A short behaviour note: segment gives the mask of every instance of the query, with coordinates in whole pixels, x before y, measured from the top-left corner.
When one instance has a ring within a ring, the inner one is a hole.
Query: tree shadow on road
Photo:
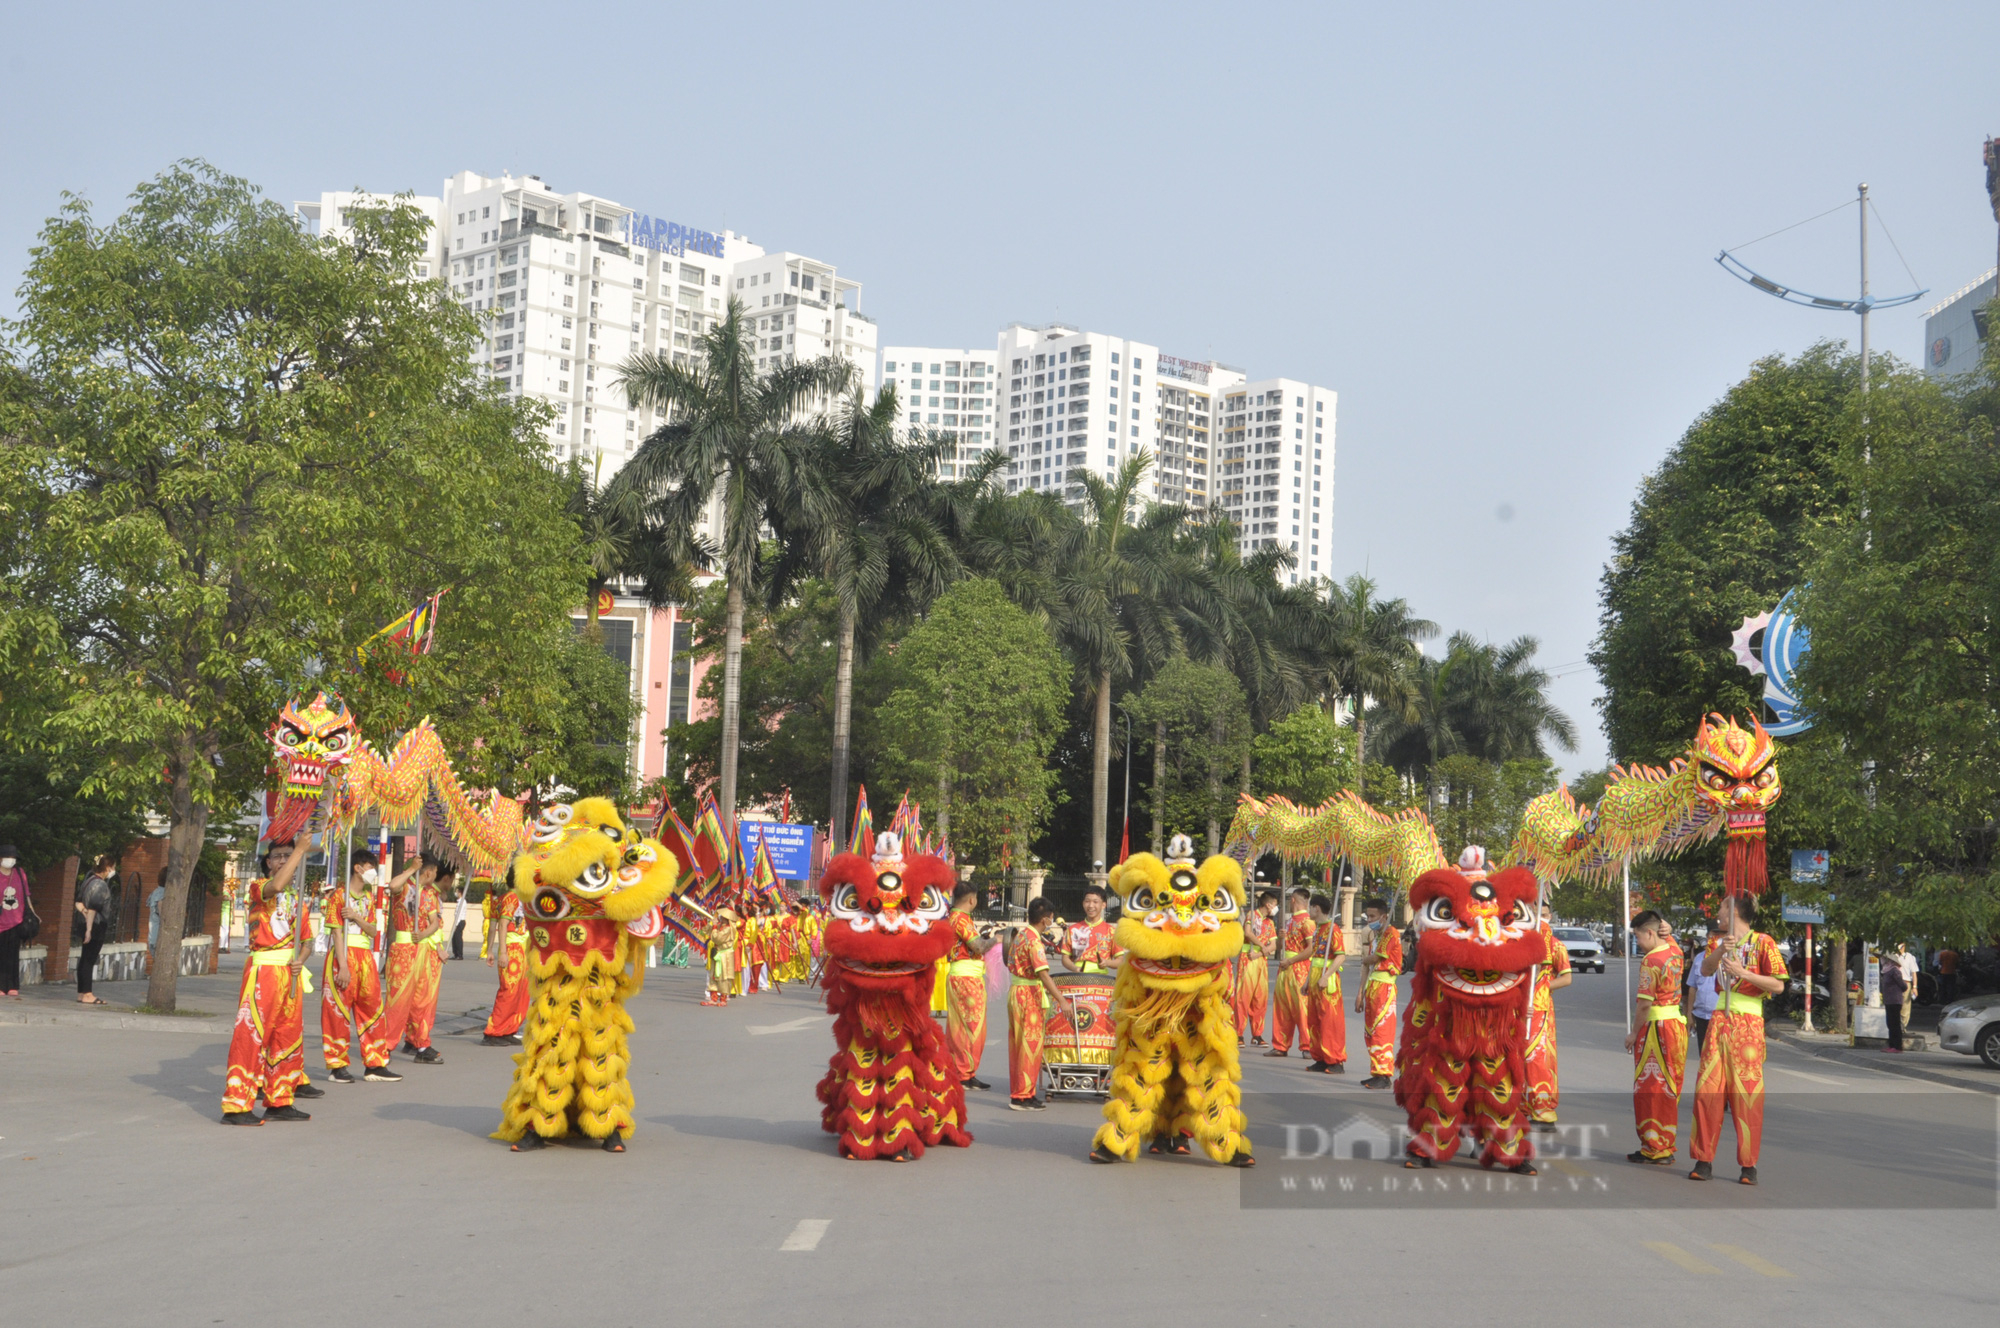
[[[684,1135],[785,1146],[819,1154],[831,1152],[833,1141],[814,1120],[767,1121],[751,1118],[728,1116],[663,1115],[640,1118],[646,1123],[667,1126]]]
[[[227,1039],[205,1041],[191,1048],[182,1056],[160,1060],[156,1070],[128,1075],[128,1082],[150,1091],[157,1096],[174,1101],[199,1116],[219,1115],[221,1099],[226,1085]]]
[[[402,1100],[382,1104],[374,1113],[379,1120],[414,1121],[438,1126],[478,1138],[485,1138],[500,1125],[500,1112],[497,1106],[478,1104],[455,1104]]]

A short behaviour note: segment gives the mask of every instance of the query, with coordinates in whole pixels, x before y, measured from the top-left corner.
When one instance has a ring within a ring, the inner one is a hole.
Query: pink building
[[[644,783],[670,773],[678,780],[683,772],[668,748],[667,727],[712,713],[696,694],[712,661],[694,659],[694,621],[678,606],[652,610],[642,598],[613,593],[608,608],[600,603],[599,623],[607,652],[630,668],[632,689],[641,711],[633,738],[632,767],[636,782]],[[713,577],[697,576],[697,584],[706,585]]]

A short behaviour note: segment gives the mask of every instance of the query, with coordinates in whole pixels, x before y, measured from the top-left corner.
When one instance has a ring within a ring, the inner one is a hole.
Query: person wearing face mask
[[[94,972],[102,947],[109,938],[117,917],[117,901],[110,884],[117,874],[111,855],[101,855],[95,862],[89,875],[77,889],[74,905],[81,924],[80,949],[76,969],[78,1003],[100,1005],[105,1004],[93,991]]]
[[[1365,900],[1363,911],[1370,938],[1367,978],[1354,1008],[1364,1017],[1364,1036],[1370,1063],[1370,1075],[1361,1084],[1368,1089],[1392,1088],[1395,1056],[1397,983],[1403,964],[1401,932],[1388,924],[1388,902],[1382,898]]]
[[[26,875],[19,865],[18,850],[11,845],[0,845],[0,995],[20,1000],[19,953],[29,906],[29,888]]]
[[[378,929],[375,922],[374,891],[379,875],[378,860],[373,853],[362,849],[353,855],[347,885],[330,893],[324,910],[328,949],[325,966],[322,1011],[323,1055],[332,1081],[346,1085],[356,1082],[348,1069],[354,1046],[358,1041],[365,1067],[363,1078],[370,1081],[397,1081],[402,1077],[389,1068],[390,1044],[385,1034],[383,991],[373,952]]]

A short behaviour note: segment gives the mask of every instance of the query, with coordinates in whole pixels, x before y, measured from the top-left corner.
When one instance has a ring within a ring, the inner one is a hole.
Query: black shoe
[[[1661,1157],[1652,1156],[1642,1151],[1636,1151],[1626,1155],[1629,1163],[1662,1166],[1671,1166],[1676,1159],[1671,1154]]]
[[[1755,1187],[1758,1183],[1756,1166],[1742,1167],[1738,1183]]]
[[[1527,1176],[1538,1176],[1538,1170],[1531,1161],[1522,1161],[1507,1169],[1512,1173]]]
[[[523,1040],[519,1033],[505,1036],[504,1040],[507,1045],[516,1046],[523,1046]]]
[[[260,1126],[263,1121],[252,1112],[247,1111],[225,1112],[221,1118],[221,1123],[232,1126]]]
[[[311,1099],[325,1096],[324,1090],[310,1083],[306,1083],[295,1087],[294,1092],[294,1097]]]
[[[618,1133],[614,1132],[606,1138],[601,1146],[604,1151],[615,1153],[623,1153],[626,1149]]]
[[[1256,1166],[1254,1157],[1247,1151],[1239,1150],[1227,1161],[1226,1165],[1242,1169],[1247,1169]]]
[[[406,1053],[413,1053],[418,1050],[411,1041],[406,1038],[398,1049]]]
[[[1307,1072],[1324,1073],[1330,1072],[1327,1064],[1318,1060],[1314,1060],[1304,1067]]]
[[[1372,1089],[1376,1090],[1390,1088],[1393,1082],[1390,1076],[1382,1075],[1372,1075],[1361,1081],[1361,1086],[1365,1089]]]
[[[505,1046],[512,1045],[510,1039],[504,1036],[488,1034],[483,1036],[480,1045],[485,1046]]]
[[[969,1077],[962,1082],[965,1088],[984,1091],[990,1089],[990,1085],[985,1082],[973,1077]]]
[[[541,1150],[547,1146],[547,1142],[537,1133],[531,1130],[512,1145],[510,1151],[518,1153]]]
[[[1039,1105],[1032,1099],[1010,1098],[1009,1110],[1022,1111],[1030,1111],[1039,1109]]]
[[[1338,1062],[1329,1064],[1324,1071],[1326,1073],[1344,1075],[1346,1071],[1344,1062]]]
[[[365,1071],[363,1078],[368,1081],[393,1082],[400,1081],[403,1077],[386,1065],[380,1066],[369,1066]]]
[[[1088,1156],[1090,1161],[1094,1163],[1116,1163],[1124,1160],[1123,1158],[1100,1145],[1093,1147]]]
[[[311,1115],[291,1105],[287,1104],[281,1107],[271,1108],[267,1110],[264,1117],[265,1121],[310,1121]]]
[[[1712,1178],[1712,1165],[1709,1161],[1697,1160],[1694,1164],[1693,1168],[1689,1175],[1689,1179],[1706,1182]]]
[[[441,1064],[443,1059],[440,1053],[433,1047],[426,1047],[415,1052],[412,1059],[418,1063],[431,1064]]]
[[[339,1084],[352,1084],[357,1082],[345,1066],[331,1069],[328,1076],[330,1081]]]

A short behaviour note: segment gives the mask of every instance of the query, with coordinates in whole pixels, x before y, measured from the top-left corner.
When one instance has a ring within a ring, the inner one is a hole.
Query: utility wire
[[[1847,200],[1818,214],[1774,231],[1724,252],[1736,252],[1778,235],[1812,222],[1852,205],[1855,200]]]
[[[1885,236],[1889,239],[1893,249],[1898,255],[1913,286],[1921,286],[1922,282],[1917,279],[1896,243],[1879,210],[1871,198],[1868,205],[1881,226]]]

